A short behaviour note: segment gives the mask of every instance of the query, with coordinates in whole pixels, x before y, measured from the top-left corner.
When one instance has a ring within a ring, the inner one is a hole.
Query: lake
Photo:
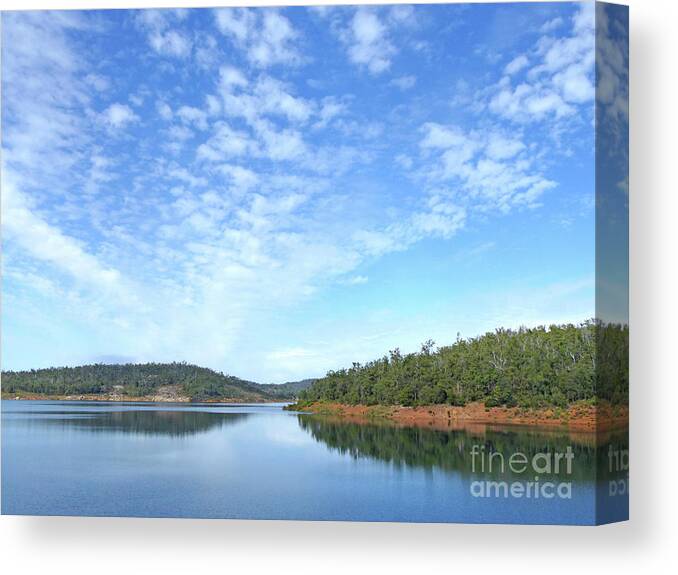
[[[324,520],[570,524],[592,524],[602,518],[622,518],[628,514],[627,469],[619,469],[611,454],[628,448],[627,434],[611,435],[596,443],[591,435],[510,427],[476,425],[461,429],[440,430],[398,427],[383,423],[360,424],[282,410],[283,404],[173,404],[2,400],[2,514]]]

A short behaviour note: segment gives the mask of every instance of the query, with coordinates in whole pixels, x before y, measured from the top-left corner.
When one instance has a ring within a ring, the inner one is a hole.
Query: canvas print
[[[628,518],[628,8],[591,2],[533,3],[42,11],[5,11],[2,20],[2,514],[37,515],[594,525]]]

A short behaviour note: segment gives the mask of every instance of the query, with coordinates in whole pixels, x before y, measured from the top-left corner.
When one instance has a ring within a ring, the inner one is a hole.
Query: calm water
[[[315,416],[285,412],[280,405],[186,405],[92,402],[2,401],[2,513],[11,514],[346,520],[377,521],[549,523],[594,524],[596,491],[614,504],[620,517],[629,512],[626,497],[607,498],[614,481],[614,492],[621,490],[626,473],[609,473],[609,444],[596,448],[589,437],[521,430],[517,428],[489,430],[482,426],[464,430],[450,431],[343,423]],[[523,470],[523,459],[517,454],[512,471],[507,460],[518,452],[528,461],[541,452],[540,465],[561,452],[560,467],[537,477],[531,469]],[[545,489],[538,498],[525,496],[529,481]],[[613,450],[625,446],[626,438],[610,437]],[[481,454],[494,454],[492,469]],[[564,468],[570,452],[571,469]]]

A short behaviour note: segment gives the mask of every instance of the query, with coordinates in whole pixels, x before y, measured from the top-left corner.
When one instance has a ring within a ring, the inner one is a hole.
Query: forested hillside
[[[266,393],[267,393],[274,397],[281,398],[292,398],[296,397],[304,390],[311,386],[317,379],[310,378],[297,381],[291,381],[280,384],[260,384],[261,389]]]
[[[196,401],[225,398],[246,401],[271,401],[298,398],[302,401],[327,401],[350,404],[412,406],[438,404],[462,405],[481,400],[486,406],[563,407],[578,401],[604,399],[614,404],[628,403],[628,326],[602,325],[589,321],[579,325],[555,325],[514,331],[504,329],[466,340],[458,339],[453,345],[436,348],[433,341],[426,342],[419,352],[404,355],[397,349],[383,357],[363,365],[356,363],[350,368],[330,372],[322,379],[263,385],[186,363],[160,363],[109,365],[99,364],[2,373],[2,391],[7,394],[66,395],[100,395],[113,394],[131,397],[151,397],[171,385],[180,396]]]
[[[48,395],[105,394],[116,392],[132,397],[141,397],[154,395],[162,386],[178,386],[182,395],[196,401],[220,398],[227,398],[247,400],[269,400],[273,397],[259,384],[221,373],[205,368],[185,363],[147,363],[145,364],[117,364],[111,365],[97,364],[74,367],[63,367],[14,372],[8,371],[2,373],[2,392],[11,394],[19,392]]]
[[[351,368],[330,372],[299,395],[301,401],[326,401],[350,404],[411,406],[437,404],[465,405],[470,402],[481,401],[487,406],[562,407],[581,400],[604,399],[616,404],[628,403],[628,326],[612,325],[601,326],[591,320],[579,325],[562,325],[514,330],[503,329],[467,340],[458,339],[454,344],[436,349],[433,341],[426,342],[418,353],[402,355],[398,349],[381,358],[362,365],[355,362]]]

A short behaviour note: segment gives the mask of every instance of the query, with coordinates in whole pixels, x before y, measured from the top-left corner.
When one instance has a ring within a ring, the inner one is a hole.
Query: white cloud
[[[346,279],[343,283],[347,285],[362,285],[368,283],[368,277],[363,275],[355,275],[357,276],[352,276]]]
[[[110,80],[106,77],[100,74],[90,73],[85,76],[85,82],[99,92],[104,92],[108,90],[111,86]]]
[[[315,128],[325,128],[331,121],[345,113],[347,109],[346,104],[340,101],[336,98],[332,96],[328,96],[323,99],[318,113],[318,119],[313,126]]]
[[[36,186],[49,189],[60,189],[64,181],[64,176],[83,157],[77,152],[92,142],[85,130],[86,120],[82,114],[71,113],[74,108],[87,100],[88,84],[77,79],[85,60],[66,39],[70,31],[86,28],[86,23],[80,15],[71,12],[59,14],[59,18],[44,19],[38,12],[16,12],[3,14],[3,100],[7,108],[3,116],[2,136],[3,173],[11,171],[22,176],[18,184],[25,188]]]
[[[290,129],[277,130],[271,123],[264,120],[261,120],[256,123],[255,129],[260,139],[263,143],[263,153],[271,160],[275,161],[296,159],[305,155],[307,150],[302,134],[299,131]]]
[[[366,255],[373,257],[377,257],[389,253],[403,250],[410,244],[404,240],[405,231],[403,226],[390,226],[382,230],[359,230],[354,232],[352,236],[353,240]]]
[[[88,253],[74,240],[48,224],[29,209],[22,194],[16,190],[11,182],[5,181],[3,185],[3,200],[4,228],[9,237],[35,258],[51,263],[61,270],[68,273],[79,281],[90,282],[99,287],[110,288],[120,280],[120,274],[115,270],[101,266],[95,257]]]
[[[130,107],[124,104],[114,103],[104,110],[101,115],[102,121],[109,127],[116,130],[123,128],[128,125],[139,121],[139,117],[134,113]]]
[[[228,178],[236,189],[241,192],[245,192],[256,186],[259,182],[259,176],[253,171],[238,165],[224,164],[217,169],[227,178]]]
[[[196,127],[201,130],[207,129],[208,125],[206,112],[198,108],[191,106],[186,106],[184,105],[179,108],[176,113],[179,118],[185,123]]]
[[[397,87],[403,91],[408,90],[414,87],[416,83],[416,76],[411,75],[402,76],[391,80],[391,84]]]
[[[137,14],[136,21],[140,27],[146,31],[148,44],[159,55],[181,58],[186,58],[192,53],[192,41],[186,33],[180,30],[172,28],[186,18],[186,12],[182,10],[148,10],[140,10]]]
[[[92,194],[97,193],[100,189],[102,184],[115,180],[116,176],[112,169],[115,163],[112,159],[101,155],[98,151],[94,151],[90,158],[91,165],[87,182],[85,183],[84,190],[88,193]]]
[[[119,284],[120,276],[115,268],[102,262],[86,245],[60,229],[59,219],[76,219],[102,184],[114,178],[111,172],[112,163],[95,143],[85,114],[79,111],[82,104],[90,101],[88,90],[105,89],[103,78],[86,71],[86,58],[69,43],[68,33],[88,29],[88,22],[81,14],[63,13],[47,17],[40,12],[3,14],[3,98],[6,113],[3,118],[2,204],[5,264],[18,273],[28,270],[37,260],[42,275],[57,274],[69,287],[68,292],[74,296],[84,290],[107,290]],[[70,185],[76,179],[80,197],[71,200]]]
[[[402,167],[407,170],[411,169],[413,165],[413,161],[411,157],[405,154],[398,154],[395,158],[396,163]]]
[[[301,158],[305,156],[308,151],[301,132],[291,129],[278,129],[271,123],[263,119],[257,119],[253,124],[253,134],[251,135],[244,131],[234,129],[227,123],[222,121],[217,124],[209,140],[197,148],[197,158],[214,162],[223,162],[231,158],[248,156],[258,158],[265,158],[271,161],[287,161]]]
[[[185,57],[189,55],[191,50],[191,42],[186,36],[174,30],[164,32],[152,32],[149,38],[149,42],[152,48],[158,53],[178,57]]]
[[[199,159],[221,162],[234,157],[262,158],[270,161],[296,161],[300,165],[318,172],[328,170],[344,170],[353,162],[355,155],[348,149],[329,150],[326,146],[310,148],[306,142],[301,128],[313,120],[312,128],[323,128],[331,121],[345,112],[347,106],[336,97],[327,97],[320,101],[314,101],[294,95],[288,85],[266,74],[250,79],[240,70],[230,65],[220,68],[218,86],[218,96],[207,95],[207,110],[201,116],[205,121],[212,116],[226,115],[230,122],[220,121],[213,124],[211,137],[197,149]],[[236,130],[233,125],[241,125]]]
[[[256,26],[257,17],[255,12],[249,9],[227,8],[215,10],[215,17],[217,26],[222,34],[231,36],[240,43],[245,43],[249,38]]]
[[[540,29],[540,32],[545,34],[553,31],[557,29],[562,26],[564,22],[561,17],[557,17],[544,23]]]
[[[505,76],[499,84],[496,93],[489,103],[489,107],[492,112],[510,120],[524,123],[552,119],[559,120],[573,115],[576,110],[575,105],[592,101],[594,94],[593,82],[594,72],[594,23],[592,3],[582,3],[571,22],[572,27],[570,35],[558,38],[543,36],[538,42],[533,53],[536,63],[526,71],[526,79],[514,87],[509,76],[529,67],[529,59],[524,55],[519,56],[506,65]]]
[[[492,112],[507,118],[520,122],[540,121],[548,116],[553,116],[558,119],[572,115],[575,110],[572,106],[568,105],[558,93],[547,87],[536,86],[527,84],[520,84],[513,90],[508,83],[504,83],[502,89],[490,102],[489,107]]]
[[[267,68],[276,64],[293,65],[301,63],[303,59],[296,45],[299,35],[288,20],[276,10],[272,9],[223,8],[215,11],[215,19],[217,27],[222,34],[230,39],[239,47],[244,50],[248,59],[253,65],[263,68]]]
[[[132,104],[132,105],[136,107],[140,107],[142,106],[144,101],[142,96],[141,96],[137,94],[133,94],[129,96],[129,100]]]
[[[376,258],[389,253],[404,251],[414,244],[427,238],[436,238],[449,239],[465,226],[467,215],[467,210],[450,199],[439,195],[431,195],[424,206],[403,219],[381,228],[356,230],[350,238],[355,242],[362,257]]]
[[[381,21],[375,12],[365,8],[359,8],[352,18],[346,38],[350,60],[355,64],[366,67],[371,74],[379,74],[389,69],[391,65],[391,57],[395,54],[396,50],[388,37],[386,25]]]
[[[222,110],[221,102],[215,95],[209,94],[205,97],[206,105],[206,111],[208,116],[212,117],[216,116],[220,114]]]
[[[233,157],[237,157],[258,152],[258,146],[245,132],[233,129],[227,122],[219,121],[213,130],[213,134],[208,141],[198,147],[197,152],[198,158],[206,159],[216,162],[222,162]]]
[[[438,196],[434,196],[429,201],[430,211],[416,213],[412,218],[412,222],[414,229],[417,233],[412,241],[417,241],[423,237],[439,237],[447,239],[451,237],[464,226],[467,214],[466,209],[457,205]]]
[[[258,100],[258,106],[260,111],[272,114],[283,114],[289,121],[302,122],[307,121],[312,114],[313,110],[310,104],[302,98],[292,96],[286,89],[283,83],[269,77],[263,77],[257,82],[254,93]]]
[[[204,69],[208,69],[213,67],[218,63],[221,56],[218,46],[217,40],[210,34],[203,33],[196,38],[194,48],[195,60],[198,66]]]
[[[449,149],[454,148],[467,148],[467,153],[470,157],[477,145],[466,137],[465,133],[459,128],[455,126],[446,126],[436,123],[431,122],[424,125],[423,128],[425,135],[424,139],[420,142],[420,146],[427,148]]]
[[[592,100],[594,96],[594,88],[592,80],[589,75],[592,65],[592,56],[579,63],[575,63],[568,66],[564,69],[553,76],[553,83],[560,91],[564,100],[569,103],[584,103]]]
[[[246,78],[240,70],[232,66],[222,66],[220,69],[220,82],[222,87],[226,89],[231,90],[233,86],[239,87],[243,87],[247,86],[248,82]]]
[[[505,160],[513,157],[524,149],[525,149],[525,145],[522,141],[508,137],[505,137],[496,133],[491,133],[487,145],[486,152],[489,158],[496,160]]]
[[[242,72],[231,66],[225,66],[220,69],[220,78],[219,85],[224,113],[231,116],[242,117],[253,125],[262,114],[282,116],[291,121],[302,123],[306,122],[314,112],[314,107],[305,99],[292,95],[285,84],[269,76],[261,76],[253,83],[248,81]]]
[[[181,181],[187,184],[192,187],[202,187],[207,186],[208,180],[204,177],[195,175],[190,172],[185,168],[179,167],[174,167],[169,170],[168,175]]]
[[[407,25],[413,25],[416,21],[416,14],[413,6],[409,5],[393,5],[388,12],[388,19],[396,23]]]
[[[173,114],[171,107],[167,103],[159,100],[156,104],[156,108],[158,112],[163,119],[167,121],[172,120]]]
[[[449,196],[468,208],[478,211],[498,210],[505,213],[516,207],[537,207],[542,194],[556,185],[537,170],[533,168],[534,159],[526,152],[527,148],[521,140],[506,135],[496,130],[467,132],[458,127],[427,123],[422,128],[424,136],[419,144],[427,156],[432,153],[437,162],[423,169],[424,176],[435,186],[434,193],[438,196]],[[440,192],[440,184],[452,186],[451,190]],[[441,211],[432,209],[433,215]],[[464,218],[457,218],[462,224]]]
[[[529,65],[529,59],[524,55],[519,55],[509,62],[504,69],[504,74],[511,75],[515,74]]]

